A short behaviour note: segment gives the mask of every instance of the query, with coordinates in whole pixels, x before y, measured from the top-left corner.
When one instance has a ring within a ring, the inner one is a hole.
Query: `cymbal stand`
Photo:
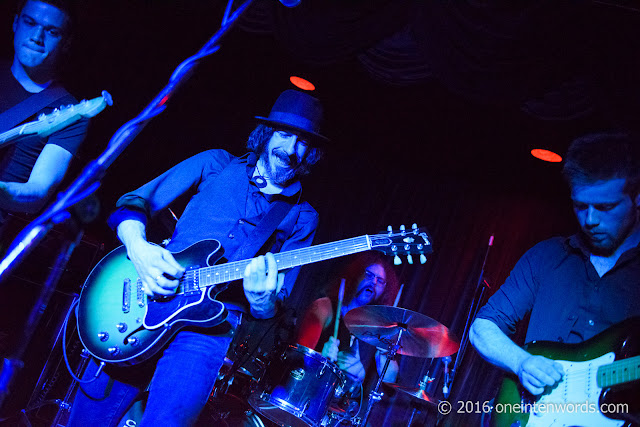
[[[395,357],[400,347],[400,342],[404,331],[407,331],[407,325],[398,325],[400,328],[395,344],[390,344],[385,363],[377,382],[375,388],[371,391],[369,395],[367,409],[362,420],[362,426],[365,427],[372,409],[374,402],[382,400],[383,393],[379,391],[387,370],[390,363]]]

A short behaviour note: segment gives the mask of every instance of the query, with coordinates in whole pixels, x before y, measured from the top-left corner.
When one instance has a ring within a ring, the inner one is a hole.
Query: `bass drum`
[[[345,382],[343,373],[337,366],[312,349],[299,345],[291,345],[279,357],[272,360],[267,368],[261,391],[252,393],[248,401],[254,409],[270,420],[281,426],[302,427],[317,427],[322,425],[333,397],[342,394],[342,388]]]

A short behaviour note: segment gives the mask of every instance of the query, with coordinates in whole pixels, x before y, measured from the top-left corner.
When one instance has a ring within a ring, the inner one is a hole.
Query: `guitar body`
[[[251,259],[228,262],[222,262],[223,249],[217,240],[202,240],[173,255],[176,261],[186,269],[173,296],[150,299],[145,295],[133,263],[129,260],[124,246],[117,248],[104,257],[93,269],[85,282],[76,311],[78,333],[85,348],[96,358],[106,362],[122,365],[133,365],[149,358],[164,346],[179,329],[186,327],[211,328],[225,321],[227,314],[223,301],[231,303],[239,309],[247,311],[248,304],[241,286],[230,286],[230,282],[242,280],[244,271]],[[409,230],[389,231],[376,235],[366,235],[274,254],[278,271],[282,271],[308,264],[373,249],[395,256],[402,255],[419,254],[422,262],[426,261],[425,255],[432,252],[430,239],[427,233],[415,225]]]
[[[611,327],[591,339],[579,344],[565,344],[554,342],[534,342],[525,347],[531,354],[540,355],[558,361],[563,365],[565,377],[557,386],[537,399],[520,386],[516,376],[506,376],[495,400],[494,409],[499,403],[509,405],[533,403],[543,404],[573,404],[577,406],[586,402],[599,409],[601,404],[628,404],[628,413],[620,413],[606,414],[586,410],[562,411],[547,410],[536,413],[493,411],[490,425],[498,427],[523,426],[571,426],[598,427],[632,425],[640,423],[640,381],[635,380],[610,387],[601,388],[598,384],[598,368],[619,361],[640,355],[640,341],[638,335],[640,331],[640,318],[636,317],[627,320]]]
[[[170,340],[177,331],[185,326],[211,327],[222,323],[226,317],[226,310],[223,303],[214,299],[217,289],[213,287],[181,293],[174,296],[154,300],[147,297],[142,290],[142,285],[132,262],[128,259],[125,246],[121,246],[106,255],[92,271],[85,282],[76,312],[79,336],[86,349],[95,357],[106,362],[127,365],[138,363],[150,357]],[[223,251],[218,240],[203,240],[179,252],[173,254],[176,261],[186,267],[185,280],[198,281],[196,272],[199,268],[213,265],[221,258]]]

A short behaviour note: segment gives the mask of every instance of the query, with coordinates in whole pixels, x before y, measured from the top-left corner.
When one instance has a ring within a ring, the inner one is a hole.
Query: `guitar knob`
[[[109,334],[106,332],[102,332],[98,333],[98,338],[103,342],[107,341],[109,337]]]
[[[408,264],[411,264],[412,266],[413,262],[412,255],[410,254],[408,255],[407,256],[407,260]]]
[[[420,257],[420,262],[421,264],[425,264],[427,260],[426,256],[423,254],[421,254]]]
[[[120,349],[116,346],[112,347],[110,347],[109,346],[108,351],[111,356],[115,356],[119,354],[120,353]]]
[[[127,329],[127,324],[121,322],[116,325],[117,330],[122,333],[124,333]]]
[[[397,254],[394,258],[394,265],[398,265],[402,264],[402,262],[399,256]]]
[[[127,339],[127,343],[132,346],[134,347],[138,345],[139,343],[139,339],[136,337],[130,337]]]

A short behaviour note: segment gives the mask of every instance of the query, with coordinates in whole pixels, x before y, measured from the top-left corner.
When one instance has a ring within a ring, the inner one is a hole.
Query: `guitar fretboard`
[[[299,266],[369,250],[371,249],[371,243],[368,235],[308,247],[274,254],[278,270],[283,270]],[[236,280],[242,279],[246,267],[251,260],[246,260],[238,261],[202,268],[198,270],[199,278],[199,283],[201,287],[207,287]]]
[[[614,362],[610,364],[599,366],[597,373],[597,383],[600,388],[603,388],[640,379],[640,356],[636,356]]]

